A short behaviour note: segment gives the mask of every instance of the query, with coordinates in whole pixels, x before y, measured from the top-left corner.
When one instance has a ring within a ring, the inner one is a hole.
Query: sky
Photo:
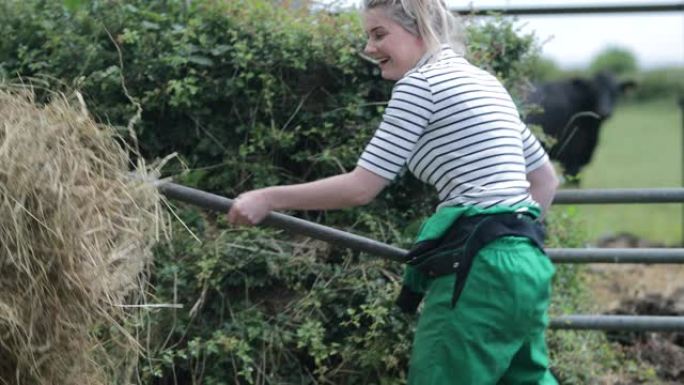
[[[684,67],[684,12],[651,13],[607,14],[540,16],[517,16],[517,23],[523,32],[533,32],[543,44],[543,55],[551,59],[564,69],[581,68],[587,66],[596,55],[605,49],[611,47],[625,48],[634,54],[640,67],[646,69],[670,66]],[[456,0],[446,0],[448,5],[453,8],[477,8],[532,6],[563,6],[609,4],[617,5],[626,4],[673,4],[678,0],[608,0],[596,1],[574,0],[474,0],[470,1]],[[360,0],[323,0],[322,2],[344,7],[359,7]]]

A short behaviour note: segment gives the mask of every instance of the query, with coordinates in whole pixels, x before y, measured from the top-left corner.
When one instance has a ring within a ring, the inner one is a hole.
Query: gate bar
[[[545,250],[554,263],[624,263],[647,264],[684,264],[684,248],[550,248]]]
[[[608,203],[612,204],[629,203],[684,203],[684,188],[650,188],[649,189],[637,188],[601,189],[566,189],[558,190],[553,201],[554,204],[601,204]]]
[[[552,329],[575,330],[604,330],[627,331],[649,331],[672,332],[680,332],[684,331],[684,317],[678,316],[637,316],[615,315],[606,316],[604,315],[567,315],[554,318],[550,321],[549,327]]]
[[[508,15],[548,15],[571,14],[603,14],[612,13],[671,12],[684,11],[684,2],[680,1],[657,4],[637,4],[582,6],[546,6],[522,7],[511,7],[507,8],[497,7],[475,8],[453,8],[452,11],[461,15],[472,15],[485,16],[491,13],[496,13]]]
[[[263,224],[321,240],[339,246],[349,248],[397,261],[403,261],[407,253],[404,249],[382,243],[371,239],[276,212],[272,212],[268,215]],[[601,249],[597,248],[585,249],[551,249],[546,250],[553,262],[558,263],[667,263],[677,263],[684,264],[684,248],[672,249]],[[207,209],[220,212],[228,212],[233,202],[231,199],[196,189],[168,182],[159,182],[158,189],[167,197],[195,205]]]

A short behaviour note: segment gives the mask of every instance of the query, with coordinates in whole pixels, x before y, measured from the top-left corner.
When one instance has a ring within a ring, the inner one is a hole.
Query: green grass
[[[682,187],[682,124],[679,109],[675,99],[663,99],[636,104],[619,105],[612,118],[606,122],[602,128],[600,141],[591,164],[584,169],[582,175],[582,188],[623,188]],[[585,223],[590,240],[624,231],[638,235],[652,241],[670,245],[682,244],[682,208],[683,204],[631,204],[629,205],[579,205],[577,209],[580,220]]]

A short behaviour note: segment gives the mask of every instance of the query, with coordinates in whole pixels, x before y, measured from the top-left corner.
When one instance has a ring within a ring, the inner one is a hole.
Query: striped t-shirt
[[[427,55],[395,85],[380,125],[358,161],[358,165],[391,181],[406,167],[418,178],[436,188],[440,199],[439,207],[461,205],[487,208],[498,205],[536,204],[530,195],[526,174],[545,163],[549,159],[540,144],[521,120],[518,111],[509,94],[499,81],[489,73],[474,66],[447,46],[443,46],[432,61]]]

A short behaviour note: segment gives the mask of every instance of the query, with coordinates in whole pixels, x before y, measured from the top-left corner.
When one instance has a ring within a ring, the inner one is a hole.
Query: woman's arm
[[[535,169],[526,175],[530,185],[530,192],[533,198],[542,208],[542,216],[546,213],[555,195],[559,182],[554,169],[550,161],[546,161],[543,165]]]
[[[360,167],[356,167],[353,171],[312,182],[292,185],[267,187],[262,189],[254,190],[241,194],[237,197],[228,215],[228,219],[231,224],[255,225],[266,217],[271,210],[295,209],[300,210],[319,210],[336,209],[364,205],[373,200],[390,181]]]

